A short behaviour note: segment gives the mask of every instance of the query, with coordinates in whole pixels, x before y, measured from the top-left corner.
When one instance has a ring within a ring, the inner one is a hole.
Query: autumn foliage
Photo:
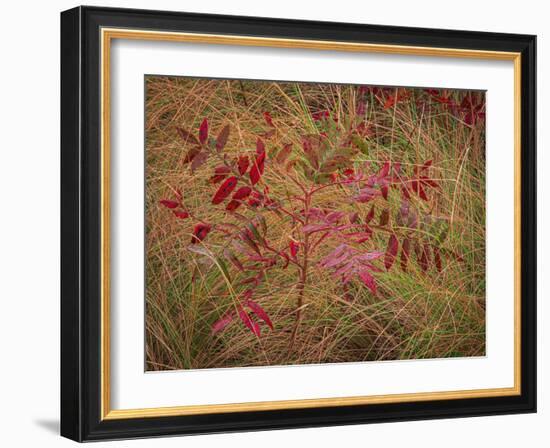
[[[286,343],[277,340],[277,351],[284,345],[292,360],[316,297],[309,292],[317,281],[329,282],[337,304],[348,303],[352,311],[356,300],[378,303],[395,300],[387,279],[421,278],[426,284],[433,283],[449,269],[458,272],[468,269],[461,248],[449,238],[453,216],[441,212],[442,204],[449,208],[448,180],[439,164],[447,162],[439,152],[427,153],[414,149],[413,130],[399,130],[400,141],[396,144],[382,129],[394,125],[397,109],[414,110],[418,121],[420,112],[442,115],[437,132],[455,132],[457,127],[471,134],[482,132],[485,112],[483,95],[475,93],[459,93],[451,91],[383,88],[361,86],[352,89],[346,107],[332,103],[306,107],[300,121],[292,120],[267,104],[256,113],[254,128],[245,142],[241,135],[245,122],[236,124],[229,114],[226,121],[204,111],[196,128],[183,123],[164,127],[171,135],[181,164],[155,201],[162,218],[181,242],[180,259],[191,260],[189,290],[196,288],[212,270],[221,278],[214,288],[219,297],[228,297],[225,308],[217,307],[217,316],[208,319],[210,346],[223,344],[224,334],[231,328],[242,328],[254,338],[264,339],[266,334],[279,332]],[[281,321],[268,310],[289,307]],[[290,304],[281,298],[280,287],[292,291]],[[197,192],[189,179],[200,186],[202,200],[197,203]],[[373,110],[386,118],[377,123]],[[269,339],[260,348],[269,351]]]

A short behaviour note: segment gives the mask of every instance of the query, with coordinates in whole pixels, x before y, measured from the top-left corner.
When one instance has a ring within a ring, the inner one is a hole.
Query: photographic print
[[[191,369],[482,356],[485,352],[485,92],[449,90],[373,86],[146,76],[146,370]]]
[[[61,435],[75,441],[85,441],[311,427],[536,412],[537,381],[536,374],[536,36],[529,35],[157,11],[130,10],[80,6],[61,13]]]

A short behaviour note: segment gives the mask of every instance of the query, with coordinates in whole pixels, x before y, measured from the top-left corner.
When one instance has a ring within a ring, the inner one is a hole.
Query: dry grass
[[[146,82],[146,356],[148,370],[203,368],[476,356],[485,354],[485,139],[483,119],[471,127],[431,99],[423,90],[411,90],[412,98],[386,109],[371,94],[365,112],[374,132],[368,139],[368,155],[359,154],[354,163],[399,160],[405,168],[433,158],[434,173],[442,189],[427,202],[416,200],[413,204],[422,212],[443,220],[449,228],[443,248],[461,255],[464,261],[446,255],[441,273],[432,267],[426,274],[414,263],[405,273],[396,266],[390,271],[376,274],[379,294],[373,295],[363,284],[352,283],[345,298],[341,287],[326,270],[312,265],[305,288],[302,316],[293,344],[289,343],[296,319],[297,275],[295,266],[270,270],[254,298],[269,314],[275,326],[272,332],[263,325],[260,339],[237,321],[217,335],[211,335],[211,325],[233,305],[236,274],[231,273],[230,286],[221,266],[207,262],[187,249],[194,223],[190,220],[178,220],[158,203],[161,198],[173,197],[176,187],[182,190],[186,206],[207,222],[233,219],[221,208],[213,207],[210,202],[216,187],[207,182],[216,164],[212,160],[192,174],[184,161],[187,151],[175,129],[177,125],[195,131],[205,116],[215,133],[226,124],[232,125],[226,152],[254,152],[256,137],[267,129],[261,113],[269,110],[278,128],[275,136],[266,140],[268,162],[263,180],[275,197],[291,197],[297,190],[281,170],[269,169],[269,156],[286,142],[294,142],[294,151],[300,151],[300,135],[318,132],[310,112],[328,108],[342,121],[356,109],[358,86],[147,77]],[[315,198],[316,206],[366,214],[371,205],[346,202],[329,188]],[[292,223],[269,211],[265,214],[272,243],[286,249]],[[375,234],[368,249],[385,250],[384,235]],[[223,242],[213,231],[207,242],[215,247]],[[395,210],[399,208],[399,195],[392,192],[389,200]],[[319,250],[319,257],[335,246],[329,240]],[[449,92],[459,102],[466,92]],[[415,99],[423,98],[422,107]]]

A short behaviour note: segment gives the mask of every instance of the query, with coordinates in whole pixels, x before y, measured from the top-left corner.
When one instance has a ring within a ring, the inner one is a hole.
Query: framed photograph
[[[536,412],[536,347],[535,36],[87,7],[80,7],[61,13],[62,328],[61,434],[78,441]]]

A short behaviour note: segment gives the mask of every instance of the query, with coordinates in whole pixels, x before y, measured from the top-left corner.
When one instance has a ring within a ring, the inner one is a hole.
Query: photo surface
[[[193,78],[150,75],[145,77],[145,224],[146,370],[152,371],[472,357],[485,355],[485,92],[479,91],[317,83]]]

